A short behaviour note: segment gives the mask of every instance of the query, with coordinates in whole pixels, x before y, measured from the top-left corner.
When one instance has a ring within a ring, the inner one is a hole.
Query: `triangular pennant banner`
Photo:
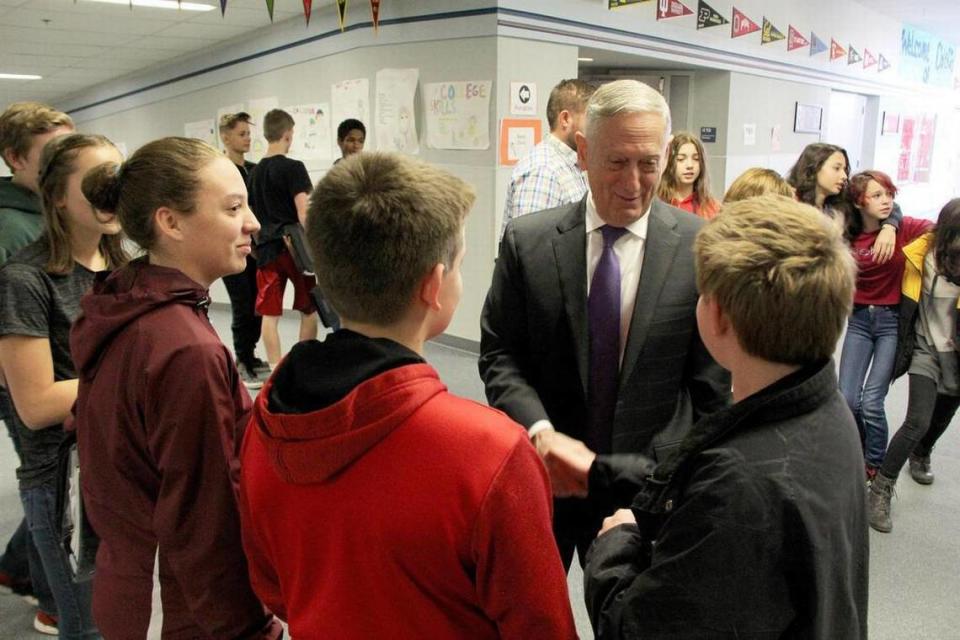
[[[790,51],[808,46],[811,42],[790,24],[788,31],[788,40],[787,49]]]
[[[310,19],[312,10],[312,0],[303,0],[303,5],[306,24],[308,27]]]
[[[730,23],[724,16],[714,9],[703,0],[699,0],[697,14],[697,30],[710,27],[719,26]]]
[[[265,0],[271,22],[273,22],[274,16],[274,0]]]
[[[832,61],[843,57],[847,54],[846,50],[833,39],[831,39],[830,54],[830,60]]]
[[[651,1],[649,0],[608,0],[608,9],[613,9],[634,4]]]
[[[864,52],[864,61],[863,68],[865,69],[870,67],[876,64],[877,60],[869,50],[865,49]]]
[[[733,6],[733,15],[731,33],[732,38],[740,37],[760,30],[760,26],[751,20],[744,14]]]
[[[345,28],[345,15],[347,0],[336,0],[336,4],[338,13],[339,23],[341,32],[343,32]]]
[[[690,9],[679,0],[658,0],[657,20],[693,15],[693,11]]]
[[[848,65],[854,64],[862,61],[862,57],[852,46],[848,46]]]
[[[225,16],[225,12],[227,3],[227,0],[220,0],[220,3],[222,16]]]
[[[827,51],[828,47],[825,42],[818,37],[814,32],[811,32],[810,55],[811,56]]]
[[[787,37],[781,32],[764,16],[763,18],[762,37],[761,44],[766,44],[785,39]]]
[[[891,65],[888,61],[883,54],[879,54],[878,72],[882,72],[888,69]]]
[[[371,4],[372,21],[375,32],[378,32],[379,24],[380,8],[381,0],[370,0]]]

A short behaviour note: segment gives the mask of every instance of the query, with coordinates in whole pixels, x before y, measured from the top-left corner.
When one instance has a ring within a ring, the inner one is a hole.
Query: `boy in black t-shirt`
[[[268,365],[255,356],[255,349],[261,334],[261,317],[255,313],[255,304],[257,293],[257,264],[254,256],[249,254],[244,272],[224,276],[223,281],[231,301],[233,345],[238,369],[245,385],[251,389],[259,389],[265,380]],[[235,165],[243,178],[248,191],[250,187],[250,175],[256,164],[245,160],[244,156],[251,148],[251,124],[250,115],[244,112],[223,114],[219,122],[219,132],[226,154]]]
[[[275,367],[282,355],[278,327],[286,281],[292,281],[294,288],[293,308],[301,313],[299,337],[301,341],[317,338],[318,318],[309,292],[315,285],[314,277],[303,274],[297,267],[284,241],[284,227],[293,224],[304,224],[312,185],[304,164],[286,157],[291,145],[294,131],[294,120],[289,114],[279,109],[273,109],[264,116],[264,136],[268,142],[267,153],[251,173],[249,188],[250,204],[262,227],[257,240],[257,287],[256,312],[263,317],[262,334],[270,366]]]

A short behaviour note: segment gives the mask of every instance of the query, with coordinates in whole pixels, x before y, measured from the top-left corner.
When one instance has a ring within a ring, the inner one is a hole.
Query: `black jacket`
[[[862,460],[856,425],[838,389],[832,361],[799,371],[727,409],[700,420],[677,452],[642,481],[631,508],[639,524],[619,526],[598,538],[588,552],[585,582],[587,606],[598,640],[646,638],[769,638],[854,639],[867,637],[868,531]],[[626,457],[599,457],[591,471],[591,480],[636,476]]]

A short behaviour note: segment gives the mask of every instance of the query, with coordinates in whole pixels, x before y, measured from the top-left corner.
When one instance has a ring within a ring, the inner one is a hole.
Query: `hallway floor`
[[[960,432],[954,424],[944,436],[932,459],[937,482],[929,488],[915,484],[905,471],[901,476],[893,506],[894,531],[887,535],[871,532],[870,635],[871,640],[960,640],[960,544],[957,540],[960,529]],[[478,375],[474,354],[431,343],[428,347],[427,357],[453,392],[483,402],[483,387]],[[11,444],[5,433],[0,438],[0,546],[4,545],[22,516],[14,472],[16,461]],[[47,637],[32,631],[33,607],[17,596],[0,594],[0,640],[29,640]],[[583,604],[582,575],[576,562],[569,578],[571,597],[582,639],[593,638]],[[888,416],[892,432],[901,424],[906,408],[906,379],[894,384],[887,400]],[[230,343],[230,317],[228,308],[218,307],[211,310],[211,319],[223,338]],[[291,315],[280,322],[283,344],[289,346],[296,339],[297,321]]]

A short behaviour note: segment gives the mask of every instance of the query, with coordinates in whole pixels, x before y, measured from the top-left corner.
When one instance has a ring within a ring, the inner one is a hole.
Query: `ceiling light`
[[[43,78],[39,75],[26,74],[22,74],[0,73],[0,79],[9,80],[38,80]]]
[[[578,61],[581,62],[593,62],[595,58],[587,57],[578,57]]]
[[[181,9],[187,11],[208,11],[213,10],[217,7],[211,5],[193,2],[179,2],[176,0],[132,0],[132,4],[135,7],[141,7],[176,10]],[[126,5],[130,6],[131,0],[85,0],[87,2],[93,2],[109,4]]]

